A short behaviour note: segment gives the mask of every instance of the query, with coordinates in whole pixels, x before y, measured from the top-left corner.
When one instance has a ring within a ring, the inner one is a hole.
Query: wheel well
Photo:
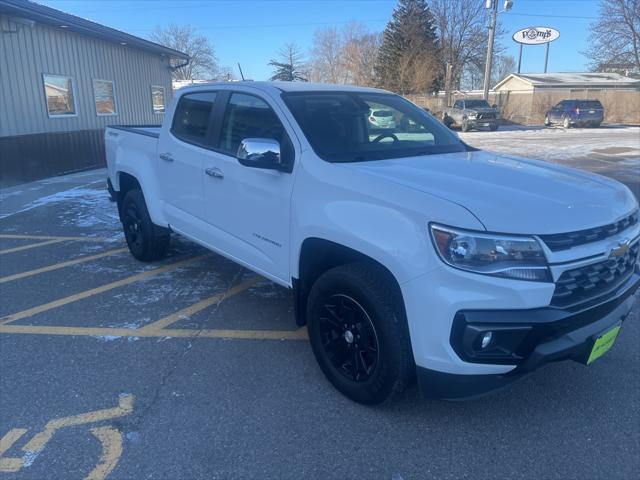
[[[324,239],[314,238],[308,238],[303,242],[300,253],[298,279],[293,279],[293,285],[295,293],[295,314],[297,324],[301,326],[306,324],[306,305],[308,295],[317,278],[323,273],[332,268],[349,263],[366,262],[377,266],[381,275],[387,276],[395,287],[397,297],[404,310],[404,305],[400,288],[393,274],[382,264],[369,256],[350,248]]]
[[[127,173],[123,172],[118,172],[119,180],[119,191],[117,191],[117,197],[118,213],[122,221],[121,210],[122,201],[128,192],[134,189],[142,189],[137,179],[133,176]]]

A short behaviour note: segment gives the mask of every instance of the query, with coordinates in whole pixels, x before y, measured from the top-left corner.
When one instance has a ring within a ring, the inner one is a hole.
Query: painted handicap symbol
[[[123,394],[119,396],[118,407],[94,411],[72,416],[55,419],[48,422],[42,431],[34,435],[21,449],[24,453],[22,457],[3,457],[4,453],[20,438],[29,430],[15,427],[0,439],[0,472],[16,472],[31,465],[36,459],[56,432],[61,428],[94,423],[121,417],[130,414],[133,410],[134,396],[129,394]],[[122,433],[114,427],[106,425],[90,429],[91,433],[99,440],[102,446],[102,452],[99,462],[84,480],[103,480],[115,468],[122,453]]]

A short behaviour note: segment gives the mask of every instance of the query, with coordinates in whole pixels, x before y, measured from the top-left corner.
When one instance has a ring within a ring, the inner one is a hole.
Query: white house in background
[[[573,91],[578,90],[640,90],[640,80],[623,76],[617,73],[590,73],[559,73],[525,74],[511,74],[497,84],[493,89],[496,92],[538,93],[542,91],[561,90]]]
[[[172,83],[172,87],[173,91],[175,91],[183,87],[200,84],[213,82],[215,80],[173,80]]]

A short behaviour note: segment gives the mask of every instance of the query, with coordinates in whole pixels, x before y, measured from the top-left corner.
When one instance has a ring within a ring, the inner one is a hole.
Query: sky
[[[43,4],[140,37],[147,37],[156,26],[164,27],[171,23],[191,25],[212,41],[220,64],[232,68],[237,75],[237,62],[241,64],[246,79],[265,80],[271,75],[269,60],[275,57],[279,48],[287,42],[297,43],[306,54],[310,50],[315,29],[335,26],[339,27],[355,19],[372,31],[382,31],[387,23],[396,4],[396,0],[38,0]],[[499,22],[508,33],[499,41],[517,61],[519,47],[510,37],[518,29],[533,26],[551,27],[560,31],[560,38],[550,45],[548,72],[565,72],[586,71],[588,60],[580,53],[588,47],[588,26],[597,17],[599,0],[514,0],[512,11],[499,14]],[[544,71],[545,46],[524,46],[521,73],[535,73]]]

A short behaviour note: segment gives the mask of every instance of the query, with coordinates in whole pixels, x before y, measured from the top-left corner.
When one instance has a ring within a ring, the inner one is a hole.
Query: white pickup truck
[[[323,372],[338,390],[358,403],[375,404],[392,399],[416,379],[423,394],[440,398],[465,398],[494,390],[549,362],[570,359],[589,364],[610,348],[631,308],[640,279],[638,260],[640,225],[637,200],[625,186],[610,179],[548,163],[484,152],[470,147],[428,113],[399,96],[376,89],[301,83],[238,82],[195,86],[178,90],[161,127],[108,127],[105,135],[109,188],[117,200],[126,240],[133,256],[143,261],[158,259],[166,252],[171,231],[180,234],[294,291],[297,323],[307,325],[312,349]],[[390,111],[395,119],[393,128],[378,130],[367,120],[372,110]]]

